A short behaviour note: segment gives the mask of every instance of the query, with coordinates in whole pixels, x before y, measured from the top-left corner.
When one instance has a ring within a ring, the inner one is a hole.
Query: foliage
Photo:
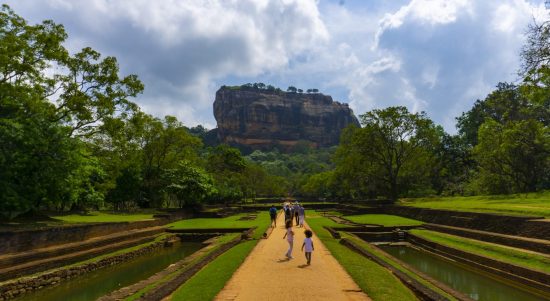
[[[431,151],[438,142],[436,128],[424,113],[409,113],[405,107],[390,107],[386,109],[370,111],[360,116],[364,128],[351,127],[344,134],[336,155],[337,168],[339,177],[352,177],[347,181],[359,182],[352,186],[359,187],[358,197],[365,193],[370,196],[379,195],[384,195],[395,201],[399,195],[415,189],[419,185],[424,185],[423,181],[427,179],[430,167],[433,161]]]
[[[330,170],[332,166],[331,158],[334,148],[322,149],[313,149],[305,145],[302,147],[297,147],[295,153],[281,153],[277,150],[269,152],[264,152],[257,150],[245,157],[249,161],[255,163],[267,172],[268,184],[265,188],[269,191],[278,193],[264,194],[264,196],[271,196],[287,194],[298,196],[316,196],[318,195],[306,192],[305,188],[310,177],[318,173]]]
[[[69,207],[100,206],[104,195],[100,183],[105,176],[97,159],[91,154],[87,140],[78,137],[89,138],[98,132],[98,126],[105,119],[115,114],[115,110],[127,111],[136,108],[127,98],[141,92],[142,86],[135,75],[119,79],[117,62],[111,57],[95,63],[100,58],[99,53],[87,48],[71,57],[62,44],[67,36],[62,26],[48,20],[36,25],[30,25],[7,6],[3,5],[0,14],[0,62],[0,140],[4,142],[0,147],[0,211],[8,217],[12,217],[14,213],[46,207],[62,210]],[[55,66],[60,73],[45,72]]]
[[[484,192],[491,194],[498,193],[531,192],[546,188],[549,183],[548,175],[550,174],[550,130],[539,122],[533,119],[518,121],[511,121],[503,125],[489,118],[480,128],[479,132],[480,142],[474,149],[474,155],[480,166],[479,180]]]
[[[183,161],[178,163],[177,167],[173,169],[166,169],[162,177],[166,181],[167,185],[164,189],[167,194],[174,196],[178,200],[180,208],[202,202],[215,192],[212,177],[199,167],[194,166],[187,161]]]

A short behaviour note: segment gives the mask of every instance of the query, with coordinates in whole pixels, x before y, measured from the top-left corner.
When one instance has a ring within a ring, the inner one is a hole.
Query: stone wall
[[[439,244],[411,234],[409,234],[406,239],[417,246],[420,246],[441,255],[446,258],[467,264],[509,280],[512,280],[533,287],[548,293],[550,292],[550,274],[511,264],[496,260],[486,257],[466,252]]]
[[[68,243],[72,243],[85,240],[96,237],[132,230],[164,225],[185,216],[192,216],[192,214],[183,214],[172,214],[167,217],[147,221],[129,222],[105,223],[96,223],[50,227],[28,230],[0,231],[0,254],[13,253],[26,251],[41,248]]]
[[[495,214],[444,210],[440,210],[402,206],[386,206],[376,210],[379,212],[406,217],[430,223],[473,229],[504,234],[511,235],[543,239],[548,239],[550,236],[550,222],[545,222],[533,220],[540,217],[534,217],[508,216]]]

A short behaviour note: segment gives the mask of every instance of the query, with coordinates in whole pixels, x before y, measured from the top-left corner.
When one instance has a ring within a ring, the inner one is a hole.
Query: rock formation
[[[223,86],[217,91],[214,106],[214,115],[216,119],[218,137],[221,142],[236,146],[244,146],[249,149],[270,150],[274,147],[284,150],[289,150],[302,141],[314,147],[326,147],[338,144],[341,130],[351,124],[359,126],[359,122],[348,105],[332,101],[332,96],[324,95],[319,93],[307,94],[277,90],[268,90],[249,87],[229,87]]]

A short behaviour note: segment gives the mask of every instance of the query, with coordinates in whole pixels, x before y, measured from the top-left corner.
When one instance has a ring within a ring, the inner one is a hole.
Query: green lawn
[[[144,214],[143,213],[137,214],[112,213],[100,212],[93,212],[86,214],[76,214],[66,215],[50,216],[53,218],[64,222],[71,223],[89,223],[112,222],[131,222],[147,220],[152,220],[154,213]]]
[[[224,286],[236,270],[242,263],[257,243],[256,239],[241,243],[219,256],[176,290],[172,296],[171,300],[199,301],[206,300],[212,300]]]
[[[340,244],[338,240],[333,238],[322,226],[342,226],[335,223],[331,220],[320,216],[315,213],[309,216],[307,220],[308,224],[315,232],[318,237],[351,276],[361,289],[368,294],[371,299],[375,301],[392,300],[417,300],[414,294],[407,288],[388,270],[373,262],[361,255]]]
[[[413,234],[431,241],[467,252],[480,255],[501,261],[529,268],[534,270],[538,270],[546,273],[550,273],[550,259],[549,257],[522,251],[485,242],[432,231],[415,229],[410,231]]]
[[[424,208],[479,212],[486,212],[513,215],[527,215],[542,216],[550,218],[550,191],[545,192],[516,195],[490,196],[454,197],[414,198],[416,199],[402,199],[398,204]]]
[[[212,228],[218,228],[245,227],[258,226],[253,236],[254,240],[246,241],[241,243],[227,251],[214,260],[176,290],[171,300],[195,300],[199,301],[204,300],[212,300],[224,286],[255,246],[260,238],[270,225],[270,219],[267,212],[261,212],[254,221],[237,221],[243,214],[221,219],[195,219],[200,221],[190,225],[199,225],[202,229],[204,225],[213,224]]]
[[[381,225],[389,227],[396,226],[413,226],[422,225],[423,222],[416,220],[402,217],[398,216],[381,214],[364,214],[361,215],[344,216],[344,218],[360,224],[374,224]]]
[[[187,219],[175,222],[168,225],[173,229],[202,229],[225,228],[249,228],[255,226],[259,227],[264,225],[267,227],[270,223],[270,219],[269,214],[266,210],[266,212],[258,212],[256,220],[239,220],[240,218],[249,215],[244,213],[236,215],[223,218],[205,218]]]

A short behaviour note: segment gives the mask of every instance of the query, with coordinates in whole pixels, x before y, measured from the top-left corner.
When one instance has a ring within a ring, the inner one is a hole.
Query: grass
[[[262,225],[269,226],[270,222],[270,218],[267,211],[258,213],[257,218],[253,220],[239,220],[240,218],[249,215],[247,214],[240,214],[223,218],[204,218],[188,219],[175,222],[168,225],[173,229],[195,229],[236,228],[249,228],[255,226],[260,226]]]
[[[374,254],[393,267],[402,272],[421,283],[427,287],[440,294],[444,296],[449,300],[456,300],[455,298],[445,292],[426,280],[421,277],[412,271],[408,270],[397,262],[389,255],[357,237],[348,234],[344,234],[343,236],[353,241],[360,246],[365,249]]]
[[[467,252],[487,257],[504,262],[548,273],[550,273],[550,257],[544,256],[528,252],[523,252],[519,250],[471,239],[464,238],[453,235],[436,232],[434,231],[413,229],[411,233],[427,240],[431,241]]]
[[[465,197],[442,197],[426,198],[402,199],[399,204],[410,206],[425,208],[475,212],[494,213],[509,215],[520,215],[541,216],[550,218],[550,191],[545,192],[524,194],[518,195],[477,196]]]
[[[340,244],[338,240],[333,238],[322,226],[334,227],[339,225],[331,220],[320,216],[317,214],[310,214],[307,221],[318,237],[350,275],[363,291],[368,294],[370,298],[376,301],[389,300],[417,300],[414,294],[407,288],[388,270],[373,262],[361,255]]]
[[[402,217],[398,216],[381,214],[362,214],[364,215],[359,215],[345,216],[343,217],[354,222],[362,224],[373,224],[382,225],[387,227],[396,226],[415,226],[422,225],[423,222],[416,220]]]
[[[241,243],[232,248],[221,255],[201,270],[194,276],[176,290],[172,296],[171,300],[180,300],[193,301],[212,300],[224,286],[236,270],[242,263],[257,243],[257,241],[254,240]]]
[[[132,214],[116,213],[96,212],[92,212],[87,214],[77,214],[65,215],[51,216],[52,218],[68,223],[95,223],[118,222],[134,222],[139,221],[150,220],[154,219],[153,217],[154,213],[146,214]]]
[[[190,224],[179,222],[178,227],[205,228],[237,228],[258,226],[253,235],[254,240],[246,241],[239,244],[224,253],[214,260],[176,290],[172,296],[171,300],[212,300],[219,292],[252,250],[260,238],[270,225],[270,219],[267,212],[258,214],[257,219],[250,221],[238,221],[238,219],[247,214],[241,214],[225,218],[196,219]]]
[[[136,300],[142,297],[146,293],[152,289],[164,283],[169,281],[175,277],[180,273],[182,269],[186,269],[190,265],[194,264],[210,254],[216,250],[224,244],[236,238],[238,234],[232,233],[234,234],[226,234],[215,238],[217,239],[212,243],[216,245],[207,252],[196,258],[183,268],[176,271],[170,274],[156,282],[152,283],[130,296],[124,299],[126,301],[131,301]]]

